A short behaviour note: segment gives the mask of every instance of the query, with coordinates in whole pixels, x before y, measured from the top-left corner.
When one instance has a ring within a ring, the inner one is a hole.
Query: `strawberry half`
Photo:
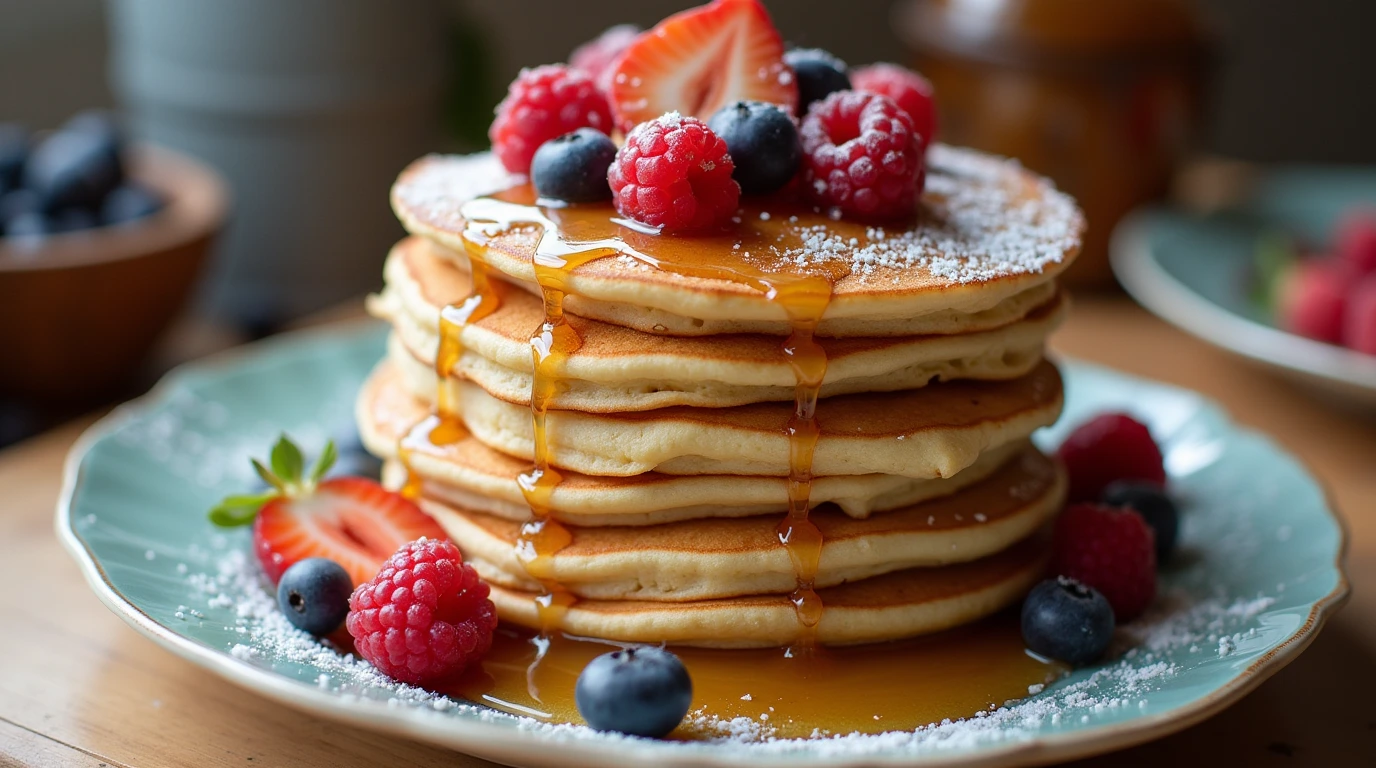
[[[333,444],[328,444],[311,472],[303,477],[304,463],[300,450],[284,435],[272,449],[269,469],[254,459],[255,470],[273,489],[261,495],[229,497],[210,512],[211,521],[225,528],[253,524],[254,551],[264,572],[274,585],[289,566],[309,557],[324,557],[337,563],[349,573],[355,586],[374,578],[385,561],[403,545],[421,538],[445,539],[444,531],[412,502],[368,479],[347,476],[323,480],[336,456]]]
[[[641,35],[625,51],[612,73],[609,96],[614,117],[622,132],[629,132],[634,126],[673,111],[707,120],[721,107],[738,100],[754,100],[780,104],[793,113],[798,103],[797,85],[791,69],[783,62],[784,44],[760,0],[716,0],[709,4],[670,16],[653,29]]]

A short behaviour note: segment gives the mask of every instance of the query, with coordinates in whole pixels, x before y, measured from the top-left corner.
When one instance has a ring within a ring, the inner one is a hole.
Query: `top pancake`
[[[738,224],[722,233],[690,236],[656,235],[608,222],[616,214],[608,205],[530,210],[570,238],[583,229],[609,239],[621,251],[571,268],[561,275],[571,313],[656,333],[698,335],[737,332],[789,333],[788,302],[770,299],[759,285],[820,278],[831,284],[831,296],[816,332],[824,336],[875,336],[967,331],[991,312],[1007,323],[1009,302],[1027,309],[1049,298],[1049,283],[1077,254],[1084,220],[1074,203],[1045,180],[1009,161],[935,144],[929,152],[927,182],[918,222],[903,229],[872,227],[772,201],[746,201]],[[506,191],[514,201],[531,195],[522,178],[507,174],[490,154],[422,158],[402,173],[392,192],[393,207],[406,228],[458,252],[464,252],[464,204],[475,197]],[[534,255],[541,228],[518,222],[512,226],[486,227],[480,235],[482,257],[490,266],[532,289],[535,283]],[[649,264],[687,264],[689,259],[714,271],[752,275],[751,279],[683,274]]]

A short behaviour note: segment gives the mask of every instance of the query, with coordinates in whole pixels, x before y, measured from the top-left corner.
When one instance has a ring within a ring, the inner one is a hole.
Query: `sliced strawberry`
[[[798,90],[792,71],[783,61],[784,43],[759,0],[716,0],[710,4],[675,14],[638,38],[623,53],[611,76],[609,99],[619,129],[628,133],[634,126],[672,111],[706,120],[722,107],[737,100],[754,100],[780,104],[792,113],[797,108]]]
[[[254,548],[264,572],[274,584],[289,566],[307,557],[323,557],[340,564],[358,585],[375,577],[383,563],[403,545],[421,538],[445,539],[444,531],[414,503],[368,479],[342,476],[322,482],[310,494],[297,498],[279,497],[265,504],[258,513],[253,530]]]
[[[374,579],[383,563],[402,546],[420,538],[445,539],[445,532],[412,502],[369,479],[350,477],[324,478],[338,456],[331,441],[308,472],[300,449],[284,435],[273,445],[268,466],[253,458],[252,466],[270,489],[262,494],[229,496],[209,512],[211,522],[224,528],[253,524],[254,550],[265,573],[275,586],[286,569],[302,559],[319,556],[333,561],[347,570],[355,586]]]

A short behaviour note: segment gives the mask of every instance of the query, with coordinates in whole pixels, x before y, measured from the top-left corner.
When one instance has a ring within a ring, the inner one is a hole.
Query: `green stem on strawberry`
[[[309,473],[303,477],[306,462],[300,448],[283,433],[271,450],[268,467],[256,458],[249,459],[257,474],[272,490],[263,493],[229,495],[209,511],[208,517],[213,524],[223,527],[238,527],[251,524],[264,504],[278,498],[295,499],[310,495],[337,460],[337,451],[333,441],[328,441]]]

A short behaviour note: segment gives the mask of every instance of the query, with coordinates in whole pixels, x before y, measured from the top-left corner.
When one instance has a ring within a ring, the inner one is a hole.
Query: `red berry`
[[[639,124],[627,137],[608,173],[616,208],[622,215],[642,223],[669,231],[702,229],[721,224],[736,212],[740,194],[739,184],[732,178],[734,166],[725,142],[698,119],[669,113],[653,120]]]
[[[1356,270],[1358,274],[1376,273],[1376,210],[1360,210],[1348,213],[1338,225],[1336,240],[1336,251],[1339,258]]]
[[[932,142],[936,130],[936,116],[934,100],[934,90],[930,82],[916,72],[901,66],[889,63],[878,63],[852,71],[851,78],[855,90],[883,95],[891,99],[912,118],[914,129],[928,145]]]
[[[1060,516],[1055,529],[1052,565],[1053,573],[1078,580],[1102,593],[1112,607],[1118,622],[1128,621],[1140,615],[1154,601],[1156,590],[1156,560],[1153,534],[1140,515],[1130,510],[1094,504],[1074,504]]]
[[[606,98],[589,76],[561,65],[548,65],[530,69],[524,69],[510,86],[506,98],[498,105],[489,135],[495,153],[506,168],[513,173],[528,173],[533,154],[544,142],[583,127],[589,127],[608,134],[612,128],[611,114]]]
[[[1068,501],[1072,502],[1097,501],[1106,487],[1118,480],[1141,480],[1164,486],[1166,479],[1162,454],[1146,426],[1124,413],[1104,413],[1078,426],[1060,446],[1058,454],[1069,475]]]
[[[706,120],[727,104],[743,99],[777,104],[793,114],[798,100],[798,87],[792,71],[784,61],[784,43],[760,0],[715,0],[711,3],[672,15],[651,30],[637,37],[616,61],[609,86],[609,98],[620,129],[627,133],[636,125],[671,111]]]
[[[444,531],[412,502],[368,479],[352,477],[339,477],[322,482],[308,494],[297,497],[280,496],[264,504],[253,523],[254,550],[265,573],[274,585],[285,570],[300,560],[313,557],[325,558],[340,564],[350,575],[355,586],[372,577],[384,560],[402,544],[420,537],[444,538]]]
[[[1349,295],[1344,324],[1343,343],[1354,350],[1376,356],[1376,273],[1365,276]]]
[[[813,104],[802,124],[801,136],[805,158],[805,181],[813,202],[860,218],[883,219],[908,217],[914,214],[924,169],[924,145],[914,130],[911,118],[888,97],[855,91],[838,91]]]
[[[581,45],[573,51],[569,58],[569,67],[588,75],[604,93],[608,90],[615,65],[626,48],[640,36],[641,30],[633,24],[619,24],[609,28],[596,38]]]
[[[1349,267],[1342,262],[1328,259],[1310,259],[1297,262],[1282,275],[1277,295],[1276,311],[1278,324],[1287,331],[1313,339],[1336,344],[1341,342],[1348,289],[1353,277]]]
[[[404,545],[385,562],[375,578],[357,587],[351,597],[346,626],[360,655],[393,680],[417,685],[455,675],[487,653],[498,620],[487,587],[471,566],[463,563],[459,550],[446,540],[422,539]]]

